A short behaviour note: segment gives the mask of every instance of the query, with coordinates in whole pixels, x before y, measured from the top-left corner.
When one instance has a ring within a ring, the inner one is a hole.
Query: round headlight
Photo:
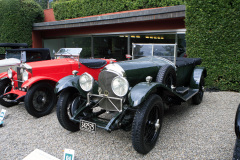
[[[124,77],[118,76],[116,77],[112,80],[111,87],[113,91],[116,95],[121,97],[126,95],[128,91],[129,85],[128,81],[124,78]]]
[[[28,72],[25,70],[22,75],[22,79],[23,81],[27,81],[28,79]]]
[[[13,75],[12,70],[9,68],[7,72],[8,73],[8,77],[11,79]]]
[[[90,74],[86,73],[85,73],[81,75],[79,79],[79,82],[82,89],[87,92],[91,90],[93,87],[94,80],[92,76]]]

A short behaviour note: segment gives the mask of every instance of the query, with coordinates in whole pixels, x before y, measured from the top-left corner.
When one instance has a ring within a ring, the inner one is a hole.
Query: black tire
[[[171,65],[165,65],[161,67],[158,73],[156,78],[156,82],[158,82],[164,84],[169,88],[171,88],[172,84],[174,86],[176,86],[176,72],[173,66]]]
[[[204,77],[202,76],[200,80],[199,90],[197,94],[193,96],[192,101],[193,104],[197,105],[201,103],[203,98],[204,92],[204,88],[203,90],[204,84]]]
[[[54,87],[48,83],[44,82],[40,82],[32,86],[28,91],[26,95],[24,100],[25,104],[25,107],[28,113],[37,118],[50,114],[54,107],[56,103],[56,96],[54,92]]]
[[[144,102],[136,112],[134,118],[132,128],[132,142],[134,149],[138,152],[142,154],[146,154],[154,147],[156,143],[161,129],[163,117],[163,105],[161,97],[157,95],[153,94]],[[157,123],[160,126],[156,128]]]
[[[10,91],[11,91],[12,87],[11,84],[11,80],[9,79],[4,79],[0,81],[0,95],[2,95]],[[20,102],[11,102],[7,100],[9,99],[4,98],[0,98],[0,104],[3,106],[7,107],[11,107],[18,104]]]
[[[71,93],[71,91],[69,90],[63,90],[60,94],[58,99],[57,106],[57,116],[59,123],[60,121],[61,126],[67,130],[74,132],[79,130],[79,124],[74,122],[70,120],[70,118],[68,114],[71,114],[72,117],[72,113],[70,112],[74,112],[70,109],[70,106],[75,98],[79,95],[77,94]]]

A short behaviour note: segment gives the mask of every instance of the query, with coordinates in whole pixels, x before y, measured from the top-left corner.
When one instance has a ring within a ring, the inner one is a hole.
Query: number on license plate
[[[89,132],[95,132],[96,130],[96,123],[88,122],[90,121],[81,120],[80,123],[80,130],[83,130]]]

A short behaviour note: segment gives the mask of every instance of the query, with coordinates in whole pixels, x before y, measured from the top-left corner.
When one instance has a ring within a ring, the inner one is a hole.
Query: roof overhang
[[[177,5],[179,6],[175,6],[160,8],[148,9],[133,11],[127,11],[119,13],[115,13],[104,15],[94,16],[82,18],[78,18],[66,20],[56,21],[50,22],[34,23],[33,26],[33,30],[45,30],[58,29],[62,29],[91,26],[104,25],[106,25],[124,23],[131,23],[145,21],[157,20],[166,19],[181,18],[185,18],[185,12],[186,8],[185,5]]]

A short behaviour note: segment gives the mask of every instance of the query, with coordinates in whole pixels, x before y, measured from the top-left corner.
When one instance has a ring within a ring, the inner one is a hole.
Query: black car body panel
[[[240,139],[240,103],[239,105],[236,112],[235,121],[235,133],[237,138]]]
[[[26,43],[0,43],[0,47],[2,47],[6,49],[7,48],[17,49],[18,48],[27,48],[28,46],[28,44]],[[5,53],[0,53],[0,60],[3,59],[5,59]]]
[[[58,94],[63,90],[66,89],[73,89],[77,90],[80,94],[82,96],[86,98],[86,92],[82,90],[79,84],[79,75],[69,75],[71,76],[67,76],[59,80],[56,84],[55,89],[55,93]]]
[[[12,58],[13,58],[12,56],[15,56],[13,54],[19,55],[17,57],[13,57],[16,58],[20,59],[22,57],[19,57],[20,53],[25,51],[26,53],[26,62],[31,62],[45,60],[50,60],[51,58],[50,54],[50,50],[46,48],[20,48],[18,49],[8,49],[6,50],[7,52],[6,58],[10,58],[8,54],[8,52],[12,54],[11,59]]]
[[[26,43],[0,43],[0,47],[9,47],[15,49],[13,48],[17,49],[15,48],[22,48],[20,47],[27,48],[28,46],[28,44]]]
[[[233,155],[233,160],[239,160],[240,158],[240,103],[239,105],[236,112],[235,121],[235,129],[236,139]]]

